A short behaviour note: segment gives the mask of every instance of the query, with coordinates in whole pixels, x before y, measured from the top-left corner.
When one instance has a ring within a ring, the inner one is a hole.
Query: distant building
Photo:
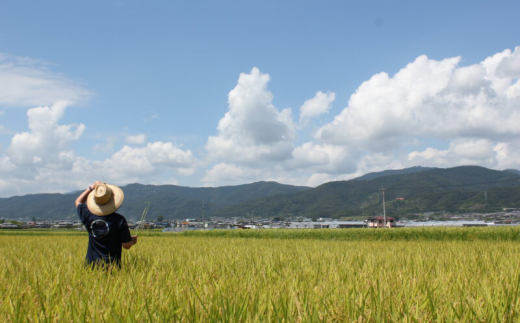
[[[330,229],[351,228],[361,228],[365,227],[365,223],[360,221],[334,221],[326,222],[311,221],[307,222],[290,222],[287,228],[292,229]]]
[[[373,217],[368,219],[367,221],[369,229],[370,228],[384,228],[385,226],[384,221],[384,217],[382,216],[376,216],[378,217]],[[390,217],[386,217],[386,227],[396,227],[396,225],[395,218]]]
[[[10,223],[2,223],[1,225],[0,223],[0,228],[5,229],[20,229],[21,227],[17,225]]]
[[[499,226],[502,224],[487,223],[483,221],[428,221],[424,222],[412,222],[402,223],[402,227],[473,227],[477,226],[481,227],[486,226]]]

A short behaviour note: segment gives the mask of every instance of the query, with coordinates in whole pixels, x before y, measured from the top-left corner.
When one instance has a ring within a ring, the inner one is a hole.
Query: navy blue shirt
[[[122,250],[122,243],[124,243],[132,241],[126,219],[121,215],[117,213],[113,213],[106,216],[97,216],[90,212],[86,204],[82,203],[77,206],[77,212],[80,219],[85,226],[89,234],[89,240],[86,260],[88,264],[102,263],[106,264],[111,263],[120,265]]]

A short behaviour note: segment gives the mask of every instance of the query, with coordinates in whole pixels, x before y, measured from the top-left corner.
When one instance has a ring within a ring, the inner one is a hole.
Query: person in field
[[[87,264],[91,266],[100,265],[102,266],[111,265],[121,266],[121,262],[122,248],[129,249],[137,243],[137,236],[131,236],[126,219],[121,215],[116,212],[122,204],[124,199],[124,194],[121,188],[97,181],[93,185],[88,188],[76,199],[75,203],[78,215],[80,219],[85,226],[89,234],[88,248],[86,258]]]

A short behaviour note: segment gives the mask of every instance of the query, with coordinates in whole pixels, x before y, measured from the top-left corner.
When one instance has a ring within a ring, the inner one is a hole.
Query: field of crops
[[[420,322],[520,322],[520,245],[518,241],[520,230],[516,228],[458,228],[430,229],[382,230],[360,229],[326,230],[281,230],[219,231],[179,234],[142,233],[138,245],[124,253],[123,269],[110,271],[84,269],[83,262],[87,245],[87,234],[71,231],[0,231],[0,322],[161,322]]]

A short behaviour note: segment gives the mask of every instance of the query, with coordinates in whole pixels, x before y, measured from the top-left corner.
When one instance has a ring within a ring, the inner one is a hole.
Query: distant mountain
[[[433,169],[435,168],[416,166],[414,167],[397,170],[384,170],[386,171],[368,173],[355,179],[356,180],[362,180],[366,181],[385,176],[395,175],[399,175],[413,173],[421,172],[427,170]]]
[[[504,170],[504,171],[513,173],[519,175],[520,175],[520,171],[515,169],[508,169]]]
[[[250,200],[280,194],[288,194],[310,189],[309,187],[285,185],[274,182],[259,182],[255,183],[235,186],[193,188],[170,185],[150,185],[132,184],[122,187],[125,194],[125,201],[119,212],[131,219],[139,219],[146,205],[150,205],[147,218],[154,219],[161,214],[166,218],[200,218],[202,214],[202,204],[204,200],[206,216],[211,216],[225,207]],[[35,217],[39,219],[63,219],[76,217],[74,202],[80,192],[65,194],[38,194],[5,198],[0,198],[0,218],[16,218]]]
[[[382,212],[381,185],[386,189],[387,210],[395,215],[397,209],[404,214],[410,212],[441,211],[462,212],[471,210],[474,205],[471,201],[479,194],[484,198],[484,191],[489,190],[487,201],[481,200],[479,211],[499,206],[491,203],[498,195],[491,198],[491,193],[500,192],[509,192],[506,199],[501,199],[501,205],[511,207],[520,207],[520,188],[520,176],[509,172],[497,171],[475,166],[463,166],[446,169],[437,168],[404,174],[377,177],[371,180],[355,180],[332,182],[321,185],[314,189],[282,196],[273,196],[250,201],[227,208],[221,211],[218,215],[238,216],[254,210],[256,214],[262,214],[268,216],[290,216],[303,215],[309,217],[327,217],[358,216],[364,214],[371,215]],[[494,190],[503,187],[503,191]],[[405,198],[397,201],[396,198]]]
[[[208,188],[194,188],[171,185],[151,185],[131,184],[124,187],[125,201],[120,210],[127,218],[136,220],[141,217],[145,206],[150,205],[147,219],[154,219],[161,215],[166,219],[193,218],[202,218],[202,202],[204,201],[204,216],[239,217],[252,213],[261,217],[282,217],[295,216],[318,217],[333,217],[369,215],[380,214],[382,210],[381,186],[385,188],[386,207],[387,213],[391,216],[432,211],[467,212],[489,212],[498,210],[502,207],[520,207],[520,174],[509,171],[498,171],[476,166],[462,166],[447,169],[415,167],[410,169],[388,171],[369,174],[353,180],[330,182],[313,188],[278,184],[274,182],[261,182],[243,185]],[[72,194],[38,194],[0,199],[0,218],[14,218],[63,219],[76,217],[74,202],[79,192]]]

